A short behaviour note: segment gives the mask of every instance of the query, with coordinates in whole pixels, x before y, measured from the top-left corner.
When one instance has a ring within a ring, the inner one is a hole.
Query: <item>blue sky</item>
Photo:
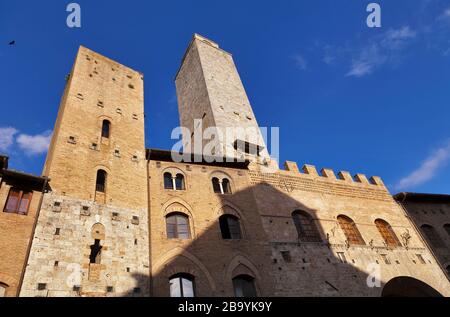
[[[54,124],[61,95],[78,47],[82,44],[124,64],[145,73],[146,147],[171,148],[174,141],[170,140],[171,129],[179,125],[173,78],[193,33],[199,33],[219,43],[222,48],[232,52],[260,125],[267,127],[280,126],[280,146],[281,162],[288,160],[357,173],[381,176],[392,192],[405,191],[450,193],[450,2],[437,0],[412,0],[378,1],[382,9],[382,28],[371,29],[366,26],[366,7],[371,1],[358,0],[348,1],[321,0],[309,1],[193,1],[105,1],[78,1],[82,10],[81,29],[71,29],[66,26],[66,7],[71,1],[0,1],[0,93],[2,97],[0,121],[0,152],[9,154],[12,168],[40,174],[45,157],[46,146]],[[17,41],[14,46],[7,45],[12,40]]]

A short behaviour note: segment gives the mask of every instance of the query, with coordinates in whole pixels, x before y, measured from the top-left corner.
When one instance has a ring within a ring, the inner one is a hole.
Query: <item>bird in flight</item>
[[[16,45],[14,44],[16,43],[14,39],[13,41],[9,42],[9,45]]]

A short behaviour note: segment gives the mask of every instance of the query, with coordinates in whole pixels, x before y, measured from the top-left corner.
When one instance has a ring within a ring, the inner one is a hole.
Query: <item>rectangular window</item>
[[[292,260],[291,255],[289,251],[281,251],[281,254],[285,262],[289,263],[293,261]]]
[[[420,254],[416,254],[416,255],[419,260],[421,264],[426,264],[426,262],[422,255]]]
[[[15,213],[23,215],[27,215],[32,196],[32,192],[15,189],[14,188],[10,190],[5,207],[4,212],[9,213]]]
[[[337,253],[339,260],[340,258],[341,263],[347,263],[347,261],[344,253],[343,252],[339,252]]]
[[[381,254],[381,256],[383,260],[385,263],[386,264],[390,265],[391,263],[389,259],[386,254]]]

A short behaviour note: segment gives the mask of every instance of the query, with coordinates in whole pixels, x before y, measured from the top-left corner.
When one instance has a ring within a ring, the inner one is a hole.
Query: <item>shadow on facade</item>
[[[248,277],[254,281],[257,297],[284,296],[288,297],[337,296],[373,296],[404,297],[441,296],[438,292],[425,283],[412,278],[400,276],[391,281],[372,288],[366,283],[371,277],[354,264],[355,259],[345,257],[349,248],[355,248],[344,244],[331,246],[328,242],[331,233],[326,231],[317,220],[317,211],[268,184],[259,184],[242,191],[220,196],[223,208],[218,212],[212,210],[208,219],[201,219],[193,212],[190,221],[192,239],[188,240],[169,239],[154,253],[163,255],[153,259],[151,283],[146,276],[135,276],[137,288],[141,291],[150,288],[150,296],[165,297],[170,296],[170,279],[175,278],[189,278],[193,281],[195,297],[235,297],[235,286],[232,280],[236,277]],[[291,213],[300,209],[311,215],[320,237],[319,242],[306,242],[299,238]],[[239,240],[223,240],[219,218],[222,214],[230,214],[239,218],[243,238]],[[126,297],[143,296],[135,289],[127,292]],[[162,212],[150,211],[150,215],[158,215]],[[156,251],[154,242],[151,246],[151,252]],[[337,256],[337,251],[342,251],[343,257]],[[160,229],[165,232],[167,228]]]

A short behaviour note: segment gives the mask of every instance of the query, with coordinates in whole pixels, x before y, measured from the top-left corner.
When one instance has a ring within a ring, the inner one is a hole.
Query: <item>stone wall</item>
[[[45,195],[44,201],[35,234],[23,286],[20,296],[66,297],[71,296],[149,296],[149,261],[147,209],[125,209],[108,205],[98,204],[92,201],[60,196],[51,193]],[[97,263],[90,264],[91,245],[95,244],[95,239],[99,240],[102,247],[100,259]]]
[[[249,172],[253,190],[262,221],[272,247],[273,268],[276,279],[276,296],[380,296],[385,285],[394,278],[403,276],[416,278],[428,284],[446,296],[450,295],[450,284],[433,256],[428,249],[401,207],[393,199],[378,177],[373,178],[374,184],[369,183],[364,175],[350,176],[349,172],[341,172],[342,180],[331,176],[330,170],[322,176],[318,174],[313,166],[305,166],[301,174],[296,167],[289,171],[280,171],[274,174],[266,174],[255,171]],[[291,214],[297,210],[307,211],[312,217],[321,237],[321,242],[315,243],[302,241],[299,237]],[[348,245],[347,239],[337,221],[339,215],[349,216],[355,222],[365,242],[365,246]],[[401,243],[397,248],[388,247],[374,223],[376,219],[382,219],[388,222]],[[380,287],[369,288],[366,280],[373,275],[375,269],[379,269],[381,282]]]

